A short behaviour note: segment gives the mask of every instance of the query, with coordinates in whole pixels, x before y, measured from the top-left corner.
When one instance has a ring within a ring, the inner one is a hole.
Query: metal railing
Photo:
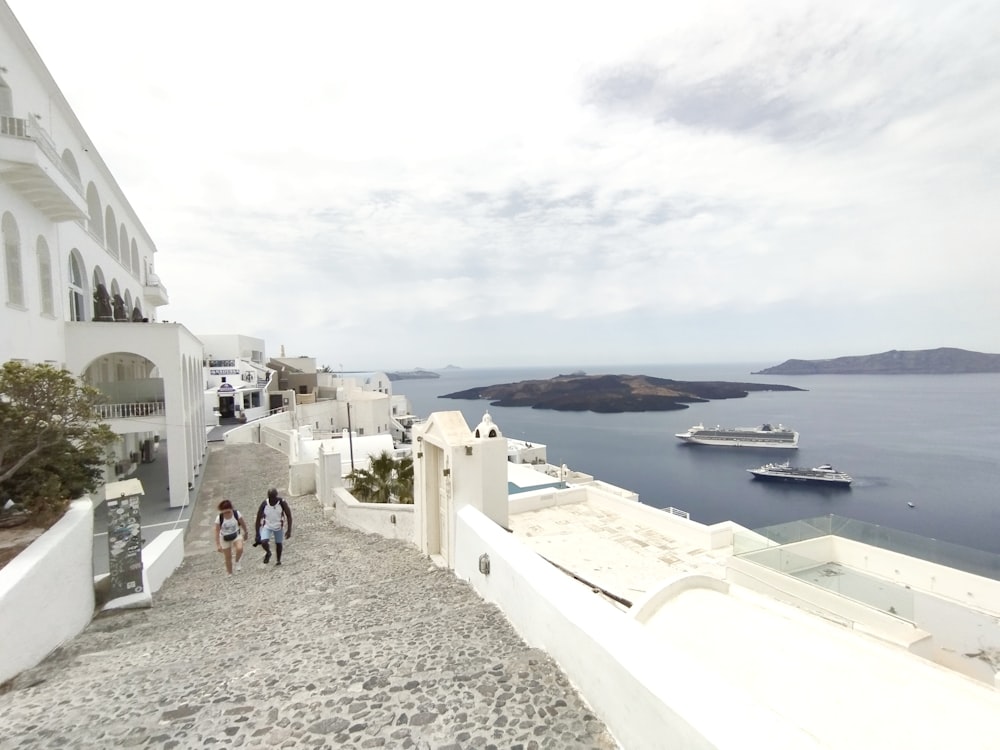
[[[100,404],[97,408],[99,416],[103,419],[117,419],[165,415],[165,402],[161,401],[148,402],[121,403],[109,404]]]
[[[83,187],[79,177],[67,168],[58,152],[57,148],[51,137],[37,122],[30,118],[18,118],[10,116],[0,116],[0,135],[4,135],[33,141],[58,169],[63,176],[73,187],[82,199],[84,195]]]
[[[666,513],[687,519],[690,519],[690,513],[681,509],[670,506],[662,509]]]

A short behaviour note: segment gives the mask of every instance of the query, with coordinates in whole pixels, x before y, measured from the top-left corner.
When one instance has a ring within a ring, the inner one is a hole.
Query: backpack
[[[240,518],[240,514],[234,507],[233,510],[234,518],[239,524]],[[217,523],[221,528],[223,521],[223,514],[221,511],[219,514]]]

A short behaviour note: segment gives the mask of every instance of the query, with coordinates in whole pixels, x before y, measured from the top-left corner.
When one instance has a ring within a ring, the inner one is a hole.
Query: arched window
[[[126,269],[130,268],[129,240],[124,224],[120,226],[119,242],[120,254],[121,260]]]
[[[93,293],[93,320],[103,322],[113,321],[113,311],[111,294],[107,286],[103,272],[100,266],[94,268],[92,283]]]
[[[104,238],[103,219],[99,195],[96,186],[92,182],[88,184],[87,191],[88,214],[89,216],[88,229],[91,234],[103,244]]]
[[[54,302],[51,256],[45,237],[39,236],[36,249],[40,290],[41,310],[44,315],[54,315]]]
[[[20,242],[19,231],[13,215],[8,212],[3,215],[2,222],[3,245],[4,249],[7,287],[7,303],[17,306],[23,307],[25,303],[22,272]]]
[[[70,255],[68,272],[69,280],[69,305],[70,321],[86,321],[86,314],[84,280],[84,276],[79,256],[79,251],[74,248]]]
[[[61,160],[66,169],[73,175],[75,176],[77,183],[83,184],[82,183],[78,166],[75,158],[69,149],[64,149],[64,150],[61,156]]]
[[[109,251],[115,258],[119,258],[119,238],[116,229],[117,224],[114,209],[110,205],[106,208],[105,215],[106,241],[106,246]]]
[[[69,148],[64,150],[61,156],[61,160],[65,173],[78,192],[83,195],[83,188],[79,170],[76,160]],[[84,226],[84,218],[81,217],[76,220],[79,225]]]
[[[132,238],[131,245],[131,271],[133,276],[138,279],[140,274],[139,258],[136,241]]]
[[[116,321],[127,321],[129,313],[117,279],[113,279],[110,288],[111,301],[113,313],[113,319]]]
[[[0,116],[13,116],[13,99],[11,90],[8,85],[0,75]]]

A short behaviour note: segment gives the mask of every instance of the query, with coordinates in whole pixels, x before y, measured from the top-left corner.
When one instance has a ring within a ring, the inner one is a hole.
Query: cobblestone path
[[[617,746],[548,655],[524,644],[500,612],[448,572],[436,568],[412,546],[348,530],[324,519],[315,497],[290,498],[295,527],[281,567],[263,564],[261,551],[248,546],[241,572],[226,579],[223,561],[210,538],[216,503],[225,496],[250,517],[269,486],[283,487],[288,473],[284,457],[263,446],[212,447],[188,537],[185,563],[154,597],[152,608],[104,615],[37,667],[16,677],[0,696],[0,748],[142,747],[171,748],[424,748],[436,750],[476,748],[613,748]]]

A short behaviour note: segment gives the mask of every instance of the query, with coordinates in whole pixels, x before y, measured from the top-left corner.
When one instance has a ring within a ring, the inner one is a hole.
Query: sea
[[[566,466],[637,493],[644,505],[679,508],[704,525],[730,520],[751,529],[832,514],[1000,555],[1000,374],[916,375],[828,375],[788,376],[751,374],[776,363],[765,363],[543,367],[439,370],[440,378],[394,381],[393,393],[408,395],[415,414],[425,418],[435,411],[461,411],[473,430],[487,410],[505,436],[546,444],[549,463]],[[610,414],[492,406],[487,401],[446,399],[442,395],[475,387],[551,377],[581,371],[590,374],[640,374],[682,380],[718,380],[789,385],[805,390],[752,392],[744,398],[697,403],[678,411]],[[799,450],[711,447],[686,444],[674,436],[694,425],[734,427],[758,426],[763,423],[781,423],[800,432]],[[795,466],[830,464],[855,478],[850,489],[764,482],[745,471],[768,462],[789,460]]]

